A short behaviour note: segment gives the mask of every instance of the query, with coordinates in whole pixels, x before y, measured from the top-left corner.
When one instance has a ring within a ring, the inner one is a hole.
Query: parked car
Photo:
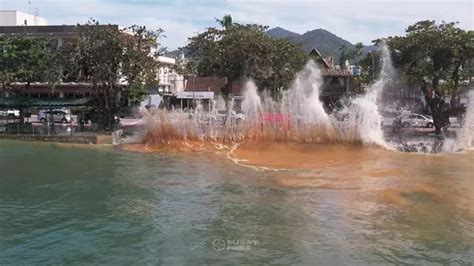
[[[7,117],[9,119],[16,119],[20,118],[20,111],[18,110],[13,109],[10,109],[6,110],[0,110],[0,117]]]
[[[403,111],[400,107],[388,106],[382,108],[381,113],[386,117],[395,117],[400,115]]]
[[[394,127],[396,126],[400,126],[400,125],[405,128],[412,127],[418,127],[433,128],[434,124],[433,119],[431,116],[411,113],[412,114],[406,114],[396,117],[393,123]]]
[[[53,118],[55,123],[72,123],[73,119],[71,113],[69,109],[55,109],[51,110],[40,110],[38,113],[38,119],[43,123],[48,119],[52,111]]]

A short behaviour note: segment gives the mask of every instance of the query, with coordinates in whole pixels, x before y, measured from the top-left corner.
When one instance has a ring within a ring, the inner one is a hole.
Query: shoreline
[[[44,135],[22,134],[0,134],[0,140],[11,140],[33,142],[41,142],[58,143],[81,144],[89,144],[98,145],[109,144],[113,144],[113,138],[111,134],[99,134],[77,135]]]

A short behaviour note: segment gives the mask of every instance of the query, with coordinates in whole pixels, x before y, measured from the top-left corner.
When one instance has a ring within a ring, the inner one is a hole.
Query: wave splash
[[[365,95],[356,98],[341,111],[338,116],[326,112],[320,99],[320,95],[324,82],[321,72],[316,63],[310,60],[298,74],[288,90],[284,91],[279,99],[275,99],[266,92],[260,93],[253,80],[248,80],[245,85],[244,99],[241,103],[242,115],[234,112],[234,101],[229,102],[223,111],[225,104],[222,99],[213,100],[211,111],[205,112],[202,104],[198,101],[196,109],[189,113],[181,111],[161,111],[157,113],[147,115],[147,129],[143,136],[143,142],[150,144],[167,144],[178,141],[197,140],[204,140],[217,142],[251,140],[293,141],[318,143],[323,142],[355,142],[378,145],[387,148],[391,148],[384,140],[381,128],[381,117],[378,111],[378,98],[385,85],[390,79],[392,69],[388,48],[384,47],[383,52],[382,70],[379,78]]]
[[[211,103],[212,108],[206,111],[202,103],[198,101],[195,109],[190,112],[185,112],[180,110],[170,111],[159,111],[153,114],[146,114],[147,126],[142,138],[142,142],[152,146],[203,141],[216,145],[245,141],[279,141],[313,143],[358,143],[379,146],[389,150],[398,150],[400,144],[389,142],[385,139],[382,127],[382,116],[379,111],[381,96],[388,83],[394,81],[396,73],[392,65],[389,48],[382,45],[381,70],[378,78],[365,94],[347,100],[339,111],[327,113],[320,99],[320,95],[324,84],[324,80],[318,65],[311,59],[296,76],[289,89],[285,91],[276,99],[267,92],[260,93],[256,85],[252,80],[248,80],[245,85],[243,101],[239,105],[233,100],[226,103],[220,96]],[[474,105],[470,104],[463,128],[455,141],[445,141],[443,150],[464,149],[472,146],[474,135]],[[241,113],[234,112],[235,107],[240,107]],[[471,102],[474,102],[474,96],[471,96]]]

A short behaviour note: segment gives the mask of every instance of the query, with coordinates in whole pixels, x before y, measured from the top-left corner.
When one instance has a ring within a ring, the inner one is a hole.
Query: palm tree
[[[226,15],[221,19],[216,18],[216,22],[217,22],[223,27],[226,29],[229,29],[235,25],[232,21],[232,19],[231,15]]]

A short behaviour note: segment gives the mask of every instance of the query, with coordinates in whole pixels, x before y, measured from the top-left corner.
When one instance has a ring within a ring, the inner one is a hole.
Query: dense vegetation
[[[391,47],[393,54],[394,62],[399,70],[409,81],[420,86],[433,116],[437,133],[440,133],[442,128],[448,123],[448,117],[450,110],[445,106],[443,96],[447,94],[454,96],[458,93],[460,80],[469,79],[472,74],[468,72],[470,64],[474,58],[474,31],[466,31],[456,26],[456,23],[445,23],[437,24],[433,21],[426,20],[418,22],[408,27],[405,36],[391,36],[386,39],[387,44]]]
[[[232,22],[232,18],[228,15],[219,21],[220,28],[211,27],[204,32],[190,38],[190,42],[186,49],[189,55],[188,70],[202,76],[218,76],[227,78],[227,84],[222,90],[224,95],[230,94],[232,83],[242,77],[247,77],[255,80],[259,88],[268,90],[276,96],[281,89],[286,88],[305,62],[306,56],[301,47],[286,40],[271,38],[265,33],[266,27],[254,24],[241,25]]]
[[[128,93],[130,100],[138,102],[147,94],[149,87],[157,83],[157,75],[158,63],[156,59],[158,52],[157,39],[162,31],[150,31],[140,26],[132,26],[124,30],[119,30],[116,26],[108,25],[101,25],[96,21],[92,20],[85,25],[78,25],[74,33],[66,39],[61,47],[57,47],[56,40],[51,38],[15,37],[0,37],[0,45],[3,49],[0,58],[0,77],[4,90],[10,90],[12,82],[24,82],[28,84],[34,82],[48,83],[53,91],[56,84],[63,81],[88,83],[92,91],[98,95],[99,102],[97,115],[99,126],[103,129],[110,130],[114,123],[114,117],[118,112],[120,96],[123,91]]]
[[[28,84],[34,82],[46,82],[58,80],[58,76],[56,64],[58,57],[58,53],[52,48],[53,44],[53,40],[48,38],[14,37],[10,37],[0,36],[0,46],[2,50],[0,54],[0,78],[3,88],[7,90],[11,89],[11,83],[18,82],[24,82]]]
[[[149,88],[157,83],[157,75],[158,63],[156,58],[160,51],[157,41],[163,30],[149,31],[145,27],[135,26],[122,30],[110,25],[102,25],[93,20],[84,25],[78,25],[73,35],[67,38],[62,46],[58,47],[55,39],[44,37],[0,37],[0,80],[3,89],[9,91],[13,82],[24,82],[27,86],[34,82],[48,83],[53,91],[56,84],[66,81],[87,83],[99,97],[100,125],[105,129],[111,129],[115,116],[118,112],[120,95],[125,92],[131,101],[138,102],[147,94]],[[242,25],[232,22],[232,16],[228,15],[216,21],[220,24],[190,38],[190,42],[184,49],[188,58],[181,72],[203,76],[217,76],[226,78],[227,82],[222,91],[225,96],[231,92],[231,84],[244,76],[255,80],[259,88],[268,90],[275,96],[292,81],[307,59],[304,46],[294,43],[296,39],[306,39],[299,35],[282,29],[268,32],[267,27],[255,24]],[[474,32],[458,28],[456,23],[445,23],[437,24],[433,21],[421,21],[408,27],[404,36],[393,36],[377,41],[385,41],[391,48],[395,65],[407,80],[421,88],[433,115],[438,134],[446,123],[446,115],[448,111],[443,104],[442,96],[447,94],[456,95],[461,80],[472,77],[473,73],[468,71],[474,59]],[[319,33],[329,36],[325,31],[317,30],[301,36],[313,36],[323,43],[329,40],[330,46],[338,51],[339,63],[342,68],[347,60],[361,66],[363,75],[359,76],[359,81],[366,83],[372,82],[378,67],[379,52],[364,53],[365,47],[360,43],[355,45],[330,38],[321,37]],[[324,53],[324,49],[320,45],[319,49]]]
[[[81,82],[89,83],[91,87],[99,97],[99,123],[109,129],[114,122],[114,117],[118,112],[121,91],[126,90],[132,101],[141,101],[148,91],[149,87],[157,83],[157,77],[158,63],[156,59],[158,54],[157,43],[161,30],[155,32],[146,30],[143,26],[132,26],[122,32],[111,26],[99,27],[99,22],[91,21],[86,25],[80,26],[73,36],[67,39],[64,45],[60,50],[66,79]]]

